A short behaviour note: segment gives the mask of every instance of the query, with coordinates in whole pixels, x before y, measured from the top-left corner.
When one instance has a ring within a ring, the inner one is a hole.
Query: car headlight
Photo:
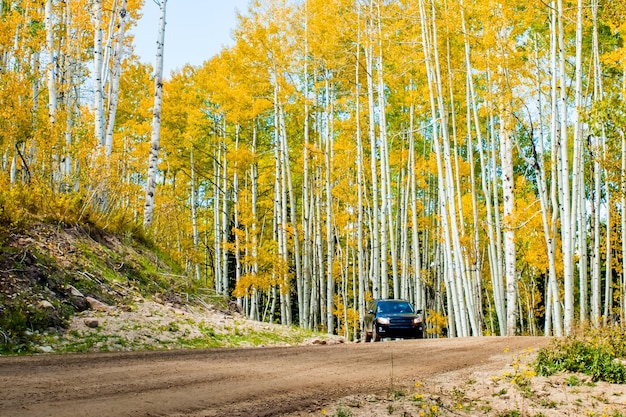
[[[389,318],[379,317],[377,320],[378,324],[384,325],[388,325],[389,323]]]
[[[417,317],[413,318],[413,323],[414,325],[418,325],[422,323],[422,318],[420,317]]]

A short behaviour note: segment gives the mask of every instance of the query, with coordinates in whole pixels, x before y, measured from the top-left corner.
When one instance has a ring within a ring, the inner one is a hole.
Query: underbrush
[[[536,373],[542,376],[550,376],[560,372],[581,373],[589,376],[595,381],[603,381],[611,383],[622,384],[626,383],[626,338],[623,327],[615,325],[594,329],[587,329],[576,335],[572,335],[562,339],[555,339],[550,346],[539,351],[535,365]]]

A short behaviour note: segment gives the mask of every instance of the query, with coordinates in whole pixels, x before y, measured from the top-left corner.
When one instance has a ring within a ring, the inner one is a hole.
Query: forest
[[[425,313],[428,337],[498,335],[568,335],[578,326],[626,325],[626,65],[626,2],[601,0],[554,1],[492,0],[253,0],[239,16],[233,44],[202,64],[163,74],[162,60],[167,51],[166,0],[153,1],[161,11],[155,38],[156,65],[143,64],[133,52],[132,28],[140,18],[143,0],[0,0],[0,212],[17,222],[29,216],[64,223],[87,223],[128,236],[146,236],[186,267],[182,283],[234,298],[250,318],[359,338],[366,301],[373,298],[407,298]]]

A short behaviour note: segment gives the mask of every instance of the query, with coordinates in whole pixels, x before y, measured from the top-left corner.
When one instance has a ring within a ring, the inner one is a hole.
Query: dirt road
[[[328,402],[350,394],[384,392],[395,386],[410,386],[417,380],[428,380],[429,376],[470,367],[500,368],[510,360],[511,354],[529,348],[537,349],[548,344],[548,338],[493,338],[436,339],[359,344],[270,348],[173,351],[65,355],[46,355],[26,357],[0,357],[0,416],[55,416],[275,416],[301,411],[316,413]]]

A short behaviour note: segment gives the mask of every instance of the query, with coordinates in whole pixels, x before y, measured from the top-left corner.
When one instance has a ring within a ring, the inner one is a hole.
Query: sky
[[[164,77],[168,79],[171,72],[180,69],[186,64],[197,65],[201,64],[220,52],[224,46],[233,46],[232,33],[237,23],[237,12],[246,13],[249,0],[168,0],[166,10],[166,25],[164,55]],[[159,22],[159,6],[152,0],[145,0],[142,18],[132,32],[135,36],[135,52],[142,62],[154,64],[156,55],[156,44]]]

